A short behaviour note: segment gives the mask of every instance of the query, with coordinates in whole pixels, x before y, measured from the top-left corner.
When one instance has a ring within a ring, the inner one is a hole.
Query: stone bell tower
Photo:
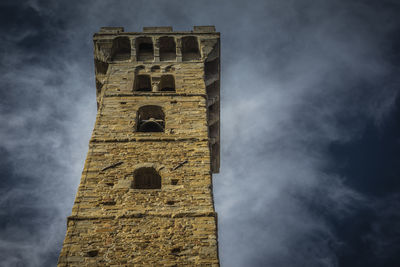
[[[124,32],[123,27],[105,27],[94,35],[94,49],[98,112],[79,188],[71,214],[68,218],[67,231],[57,266],[218,266],[217,217],[214,208],[212,190],[212,173],[218,173],[219,169],[220,134],[219,134],[220,36],[213,26],[195,26],[191,32],[173,32],[172,27],[145,27],[142,32]]]

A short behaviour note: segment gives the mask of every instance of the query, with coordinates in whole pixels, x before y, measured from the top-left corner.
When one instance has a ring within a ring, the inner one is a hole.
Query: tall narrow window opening
[[[209,137],[212,138],[217,138],[215,139],[219,138],[219,122],[218,122],[214,123],[215,124],[209,126]]]
[[[214,75],[218,74],[218,67],[219,65],[218,58],[215,59],[211,61],[205,62],[205,75],[208,76]]]
[[[220,82],[216,81],[206,87],[206,89],[207,95],[209,99],[212,98],[213,98],[219,95],[219,83]]]
[[[218,170],[220,156],[219,158],[220,150],[220,148],[219,143],[216,143],[212,145],[211,150],[212,160],[211,164],[213,169],[216,170]]]
[[[160,60],[163,61],[175,60],[176,58],[176,45],[173,37],[162,37],[159,39],[160,53]]]
[[[196,37],[192,36],[182,37],[182,60],[185,61],[196,60],[200,59],[200,54],[198,42]]]
[[[108,69],[109,64],[106,62],[96,59],[95,60],[95,68],[96,74],[106,74]]]
[[[161,76],[160,87],[159,85],[160,91],[175,91],[175,83],[174,76],[172,75],[163,75]]]
[[[138,125],[137,131],[140,132],[164,132],[165,124],[165,116],[163,111],[161,107],[160,106],[150,105],[146,105],[148,106],[143,106],[139,108],[137,116],[137,122],[138,120],[137,127]]]
[[[149,61],[154,59],[154,52],[152,39],[149,37],[140,37],[136,39],[137,59],[139,61]]]
[[[131,48],[130,39],[127,37],[118,37],[113,40],[112,51],[112,60],[116,61],[129,60],[131,56]]]
[[[134,88],[135,91],[140,91],[147,92],[152,91],[150,77],[149,75],[136,75],[135,79]]]
[[[157,171],[157,170],[152,167],[143,167],[136,170],[135,170],[133,174],[134,178],[132,185],[133,189],[160,189],[161,187],[161,177]]]

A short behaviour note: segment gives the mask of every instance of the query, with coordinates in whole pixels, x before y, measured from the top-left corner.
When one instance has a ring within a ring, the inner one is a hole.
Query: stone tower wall
[[[94,36],[98,112],[81,181],[71,215],[68,219],[67,232],[58,266],[185,266],[189,265],[218,266],[217,224],[212,195],[212,172],[218,172],[219,166],[219,34],[211,27],[195,27],[194,32],[173,32],[170,27],[145,28],[143,33],[125,33],[122,28],[104,28]],[[163,132],[138,132],[138,110],[145,105],[160,106],[165,115]],[[134,187],[135,170],[143,167],[154,168],[161,178],[161,189],[139,189]],[[197,38],[201,57],[193,60],[182,60],[181,37],[192,36]],[[176,44],[176,60],[160,60],[158,39],[166,36],[173,37]],[[154,45],[154,58],[138,62],[136,40],[140,37],[150,38]],[[122,36],[131,43],[129,55],[114,55],[115,40]],[[137,75],[151,76],[152,92],[135,91]],[[175,82],[175,90],[166,92],[157,90],[162,75],[173,75]]]

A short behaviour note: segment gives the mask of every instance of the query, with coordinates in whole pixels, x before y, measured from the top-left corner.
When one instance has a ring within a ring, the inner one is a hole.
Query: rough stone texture
[[[96,80],[98,112],[81,181],[71,215],[68,219],[66,236],[57,266],[218,266],[217,221],[212,195],[212,174],[219,171],[219,35],[213,26],[195,26],[194,32],[173,32],[171,27],[146,27],[142,33],[125,33],[123,27],[105,27],[94,35]],[[138,132],[139,119],[138,109],[145,105],[160,106],[164,113],[163,132]],[[139,189],[134,187],[135,171],[142,167],[155,169],[161,179],[161,188],[151,189]],[[151,87],[148,91],[137,91],[137,75],[150,75]],[[173,75],[175,82],[175,90],[161,91],[162,75]],[[172,37],[176,47],[160,48],[161,37]],[[198,50],[190,48],[191,44],[195,49],[197,41]],[[153,43],[143,45],[148,40]]]

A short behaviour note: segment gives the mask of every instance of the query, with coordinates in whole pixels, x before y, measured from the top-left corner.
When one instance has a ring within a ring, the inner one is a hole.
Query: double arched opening
[[[175,92],[175,80],[173,75],[168,74],[159,76],[160,75],[153,75],[151,76],[147,74],[136,74],[134,82],[134,91],[143,92],[158,92],[156,91],[165,92]],[[152,71],[154,67],[153,66]]]

